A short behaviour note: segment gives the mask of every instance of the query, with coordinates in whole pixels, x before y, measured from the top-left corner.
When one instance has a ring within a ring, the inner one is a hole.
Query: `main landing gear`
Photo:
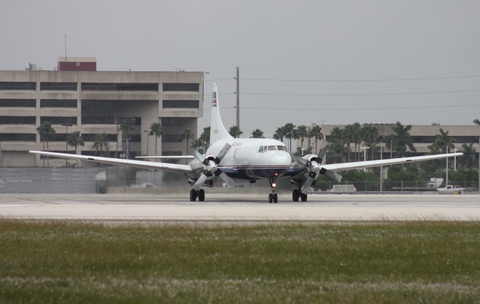
[[[307,201],[307,194],[302,193],[301,190],[304,184],[301,180],[297,179],[292,179],[291,182],[294,186],[294,188],[292,192],[292,201],[296,202],[300,200],[298,199],[301,199],[301,201]]]
[[[204,201],[205,199],[205,193],[203,189],[201,189],[197,191],[193,189],[191,189],[190,194],[190,201],[196,201],[197,198],[197,196],[199,201]]]
[[[300,198],[301,200],[302,201],[307,201],[307,194],[303,194],[299,189],[294,189],[292,193],[292,201],[299,201]]]
[[[268,197],[269,203],[277,203],[278,201],[278,196],[276,192],[275,194],[276,184],[276,180],[278,176],[278,172],[277,174],[276,172],[274,176],[269,178],[269,180],[271,188],[271,192]]]

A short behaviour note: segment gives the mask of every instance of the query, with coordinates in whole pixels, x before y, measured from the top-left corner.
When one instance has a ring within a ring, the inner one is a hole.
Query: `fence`
[[[0,168],[0,193],[90,193],[96,193],[96,176],[101,170],[97,168],[19,168]]]
[[[384,181],[382,191],[434,191],[437,189],[435,187],[427,188],[425,181]],[[332,189],[334,184],[353,184],[357,191],[364,192],[371,192],[380,191],[380,181],[357,181],[351,182],[347,181],[343,181],[339,183],[332,181],[323,181],[316,184],[315,190],[327,191],[328,189]],[[452,185],[458,185],[469,190],[474,191],[478,191],[478,181],[449,181],[448,183]]]

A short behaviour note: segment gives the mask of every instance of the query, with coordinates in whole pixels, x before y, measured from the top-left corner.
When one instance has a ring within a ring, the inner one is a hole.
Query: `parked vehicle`
[[[463,188],[458,185],[447,185],[446,187],[442,188],[438,188],[437,191],[440,194],[463,194],[465,190],[465,188]]]

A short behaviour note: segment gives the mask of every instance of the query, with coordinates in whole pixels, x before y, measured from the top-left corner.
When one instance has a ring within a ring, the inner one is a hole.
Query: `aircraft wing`
[[[134,158],[139,159],[187,159],[192,160],[196,158],[192,155],[180,155],[178,156],[137,156]]]
[[[116,165],[123,165],[130,166],[147,169],[156,170],[162,170],[175,172],[184,173],[188,174],[193,172],[193,168],[188,165],[165,163],[145,161],[134,160],[113,158],[106,157],[88,156],[84,155],[61,153],[41,151],[31,150],[30,149],[29,153],[53,157],[78,160]]]
[[[447,158],[457,156],[462,156],[464,153],[450,153],[448,154],[442,154],[422,156],[413,157],[409,157],[390,159],[364,161],[345,163],[328,164],[322,165],[322,168],[328,171],[336,172],[339,171],[345,171],[353,169],[359,169],[364,168],[377,167],[391,165],[408,163],[419,162],[437,159]]]

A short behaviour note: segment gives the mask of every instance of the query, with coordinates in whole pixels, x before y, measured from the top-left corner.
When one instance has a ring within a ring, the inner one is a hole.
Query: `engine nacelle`
[[[314,154],[306,154],[308,155],[304,155],[302,158],[311,163],[312,162],[318,162],[318,156]]]

